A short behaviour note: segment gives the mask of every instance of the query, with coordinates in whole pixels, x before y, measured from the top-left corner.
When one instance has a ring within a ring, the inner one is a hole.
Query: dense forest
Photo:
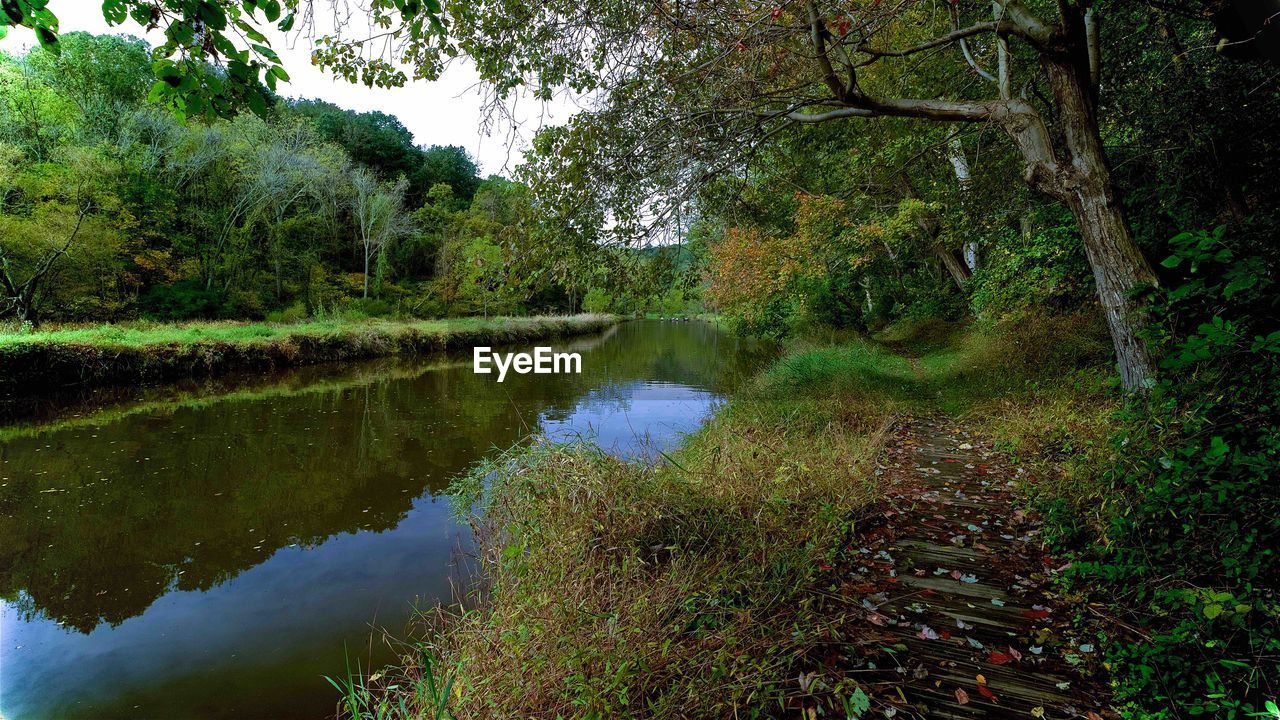
[[[312,62],[348,80],[386,86],[436,79],[459,56],[475,64],[498,117],[520,98],[584,97],[584,111],[538,133],[514,178],[483,178],[461,148],[419,146],[395,118],[276,95],[285,71],[256,28],[297,32],[312,17],[310,2],[107,0],[105,15],[163,31],[166,44],[64,33],[42,3],[5,4],[10,23],[36,28],[44,48],[0,60],[0,311],[14,323],[203,318],[298,319],[336,314],[424,317],[578,311],[713,313],[738,332],[793,340],[793,351],[667,466],[648,470],[573,451],[506,457],[469,479],[492,497],[498,539],[485,563],[496,591],[425,643],[404,672],[343,711],[372,717],[408,696],[413,717],[737,717],[738,707],[770,707],[756,716],[869,717],[870,694],[828,649],[859,635],[813,609],[851,585],[829,573],[874,544],[856,533],[892,502],[880,496],[887,428],[915,444],[922,426],[909,418],[942,412],[987,432],[1042,479],[1021,498],[1045,517],[1043,547],[1055,553],[1054,593],[1071,604],[1072,663],[1090,671],[1112,715],[1132,718],[1275,717],[1280,683],[1280,496],[1276,484],[1280,382],[1280,201],[1280,59],[1271,5],[1240,0],[954,0],[637,3],[626,0],[372,1],[370,35],[319,32]],[[438,655],[457,676],[456,696],[438,692],[431,659]],[[1018,668],[1023,656],[994,650],[994,664]],[[886,718],[905,694],[875,696]],[[971,695],[997,701],[981,673]],[[850,616],[878,608],[859,595]]]
[[[606,250],[585,237],[565,233],[540,216],[526,184],[496,176],[481,178],[474,162],[461,147],[420,147],[399,120],[380,112],[356,113],[323,101],[271,98],[264,112],[209,122],[185,121],[147,101],[154,80],[150,46],[136,38],[70,33],[60,37],[58,56],[38,49],[17,57],[0,55],[0,220],[4,315],[12,322],[110,322],[131,319],[297,319],[338,315],[421,317],[588,310],[685,312],[682,290],[670,293],[681,253],[676,250]]]

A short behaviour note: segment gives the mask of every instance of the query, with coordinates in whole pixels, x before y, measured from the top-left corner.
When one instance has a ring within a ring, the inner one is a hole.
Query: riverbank
[[[577,316],[479,319],[469,318],[424,321],[358,320],[315,321],[292,324],[221,322],[84,327],[40,332],[0,334],[0,393],[17,396],[109,385],[152,383],[188,377],[206,377],[234,371],[265,371],[327,362],[365,359],[395,355],[419,355],[484,344],[499,346],[602,331],[618,322],[617,316],[585,313]]]
[[[1089,321],[1073,318],[977,333],[938,323],[899,328],[874,341],[853,337],[828,338],[823,344],[799,344],[725,406],[709,424],[657,467],[622,462],[589,447],[538,446],[516,450],[480,468],[453,488],[476,514],[486,583],[473,609],[445,612],[405,652],[409,665],[339,681],[350,717],[378,717],[406,702],[413,717],[733,717],[748,709],[765,718],[811,711],[857,718],[871,706],[902,711],[901,679],[875,669],[899,666],[916,673],[868,610],[896,580],[884,521],[912,490],[895,490],[902,474],[888,471],[894,439],[913,416],[945,411],[1017,448],[1032,448],[1069,424],[1105,422],[1109,393],[1104,376],[1107,341]],[[856,567],[881,573],[876,582],[849,574]],[[1025,647],[1028,668],[1043,660]],[[967,686],[966,697],[983,698],[982,689]]]

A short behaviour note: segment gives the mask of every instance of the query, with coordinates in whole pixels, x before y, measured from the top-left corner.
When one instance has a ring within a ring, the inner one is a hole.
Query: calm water
[[[505,383],[470,371],[469,358],[308,369],[266,378],[216,381],[147,391],[99,410],[0,431],[0,717],[10,720],[45,718],[324,718],[333,712],[335,697],[322,675],[342,675],[347,655],[365,665],[390,659],[376,629],[403,632],[415,607],[451,598],[470,544],[469,530],[455,522],[444,490],[451,477],[494,448],[509,446],[535,430],[560,439],[587,436],[622,456],[651,456],[700,424],[719,397],[758,366],[767,351],[699,323],[631,322],[604,333],[558,344],[583,355],[583,375],[508,375]]]

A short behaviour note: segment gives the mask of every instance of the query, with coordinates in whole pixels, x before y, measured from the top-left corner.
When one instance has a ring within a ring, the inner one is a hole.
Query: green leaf
[[[1216,618],[1222,614],[1224,610],[1223,606],[1215,603],[1204,606],[1203,613],[1206,618],[1211,620]]]
[[[1213,460],[1223,457],[1229,452],[1229,447],[1221,436],[1214,436],[1206,453],[1206,459]]]
[[[158,103],[162,98],[167,87],[165,82],[157,80],[151,87],[147,97],[148,102],[153,103]]]
[[[56,33],[48,28],[42,26],[35,28],[36,35],[42,48],[60,57],[61,51]]]
[[[197,14],[200,20],[204,22],[208,27],[216,31],[220,31],[226,29],[227,23],[227,18],[224,10],[218,5],[208,2],[202,2],[197,8]]]
[[[870,698],[863,689],[858,687],[850,697],[848,706],[850,711],[856,715],[860,715],[866,712],[870,709]]]
[[[1253,288],[1257,283],[1259,278],[1255,275],[1246,275],[1232,281],[1224,288],[1223,293],[1224,297],[1229,299],[1238,291]]]
[[[128,7],[120,0],[106,0],[102,5],[102,10],[105,18],[109,24],[116,25],[124,22],[128,15]]]

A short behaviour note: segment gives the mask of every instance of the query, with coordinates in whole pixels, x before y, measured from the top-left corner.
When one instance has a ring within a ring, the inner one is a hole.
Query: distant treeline
[[[425,317],[534,311],[618,310],[685,309],[684,292],[670,290],[677,276],[677,252],[612,250],[543,218],[524,183],[496,176],[481,179],[475,161],[460,146],[419,146],[400,120],[381,112],[356,113],[323,101],[277,99],[264,118],[249,114],[209,123],[185,121],[147,101],[154,80],[149,45],[135,38],[71,33],[62,36],[60,54],[34,50],[23,56],[0,55],[0,296],[0,321],[115,321],[124,319],[257,318],[288,320],[336,313]]]

